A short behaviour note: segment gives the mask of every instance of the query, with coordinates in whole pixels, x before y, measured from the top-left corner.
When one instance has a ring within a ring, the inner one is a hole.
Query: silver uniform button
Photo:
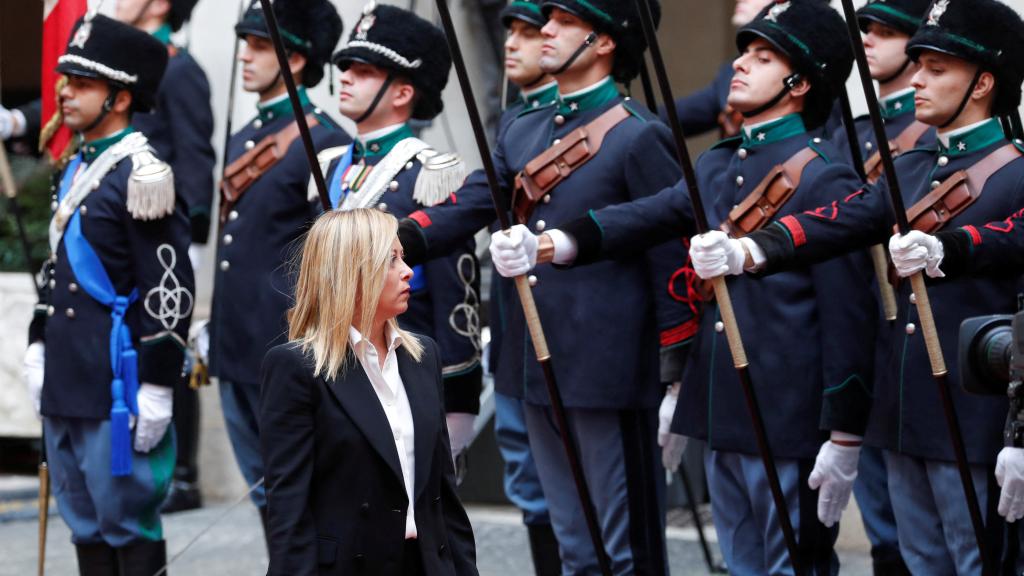
[[[560,114],[554,117],[554,121],[556,125],[562,125],[564,124],[566,120],[564,116]]]
[[[414,164],[412,161],[410,161],[406,163],[404,167],[405,170],[409,170],[413,168]]]
[[[546,194],[543,198],[543,203],[548,204],[551,202],[551,198],[550,194]]]
[[[73,293],[73,294],[78,292],[79,288],[79,287],[76,282],[73,282],[69,283],[68,288],[69,292]]]
[[[48,284],[50,289],[55,289],[57,284],[55,279],[51,278]]]
[[[260,129],[263,127],[263,123],[261,119],[256,119],[253,124],[255,129]]]
[[[65,315],[70,319],[74,319],[76,315],[75,309],[71,308],[67,308],[65,312]]]
[[[913,335],[916,331],[916,327],[914,323],[908,323],[905,328],[906,333],[909,335]]]
[[[940,186],[940,182],[937,180],[935,180],[930,183],[930,188],[933,189],[938,188],[936,187]]]
[[[741,187],[743,186],[745,180],[744,180],[743,176],[739,175],[741,176],[737,176],[735,180],[736,186]]]
[[[234,221],[238,219],[239,215],[239,213],[235,210],[233,210],[229,212],[228,218],[230,221]]]
[[[911,304],[916,304],[917,302],[916,294],[911,293],[909,297],[909,300]]]
[[[536,286],[538,282],[538,278],[534,275],[530,275],[528,278],[528,282],[531,287],[535,287]]]
[[[822,140],[820,137],[816,137],[811,141],[816,144],[820,144]]]
[[[314,107],[313,112],[318,115],[322,114],[322,109],[318,107]]]
[[[244,144],[244,146],[246,150],[250,150],[254,148],[255,146],[255,142],[251,140],[247,140]]]
[[[865,149],[870,151],[871,150],[875,147],[871,141],[865,143]]]
[[[57,201],[55,200],[50,203],[51,211],[55,211],[54,212],[58,209],[59,205]]]
[[[389,183],[388,187],[391,192],[395,192],[398,191],[400,186],[398,181],[394,180]]]
[[[724,323],[721,321],[717,321],[714,326],[715,331],[721,334],[724,330]]]
[[[554,139],[552,143],[553,146],[556,146],[560,144],[561,140],[559,139]]]
[[[51,305],[47,307],[47,315],[52,317],[55,313],[55,307]]]
[[[79,210],[81,215],[84,216],[86,216],[88,212],[88,210],[86,206],[82,205]]]
[[[946,156],[940,156],[937,162],[940,167],[943,167],[947,165],[950,159]]]
[[[737,153],[739,158],[742,160],[746,159],[748,157],[748,153],[747,149],[743,148],[740,148]]]
[[[226,260],[222,260],[219,264],[219,267],[221,271],[228,271],[230,267],[230,263]]]
[[[379,210],[383,212],[387,212],[388,208],[387,204],[383,202],[382,202],[377,205],[378,210]]]
[[[535,225],[535,229],[539,232],[543,232],[546,227],[546,222],[543,220],[538,220]]]
[[[228,245],[232,244],[233,240],[233,236],[230,234],[225,234],[223,238],[223,243],[224,245]]]

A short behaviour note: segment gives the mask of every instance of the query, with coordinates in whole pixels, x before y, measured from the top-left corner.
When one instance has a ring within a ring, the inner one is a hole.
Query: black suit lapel
[[[399,458],[389,423],[378,396],[361,365],[351,353],[348,358],[345,374],[340,379],[331,379],[327,381],[330,389],[351,419],[361,431],[368,441],[387,463],[399,481],[404,486]]]
[[[432,462],[440,423],[440,399],[437,394],[434,375],[430,373],[427,363],[417,363],[402,346],[398,351],[398,361],[400,374],[404,384],[413,416],[415,433],[415,467],[414,500],[416,500],[426,485]]]

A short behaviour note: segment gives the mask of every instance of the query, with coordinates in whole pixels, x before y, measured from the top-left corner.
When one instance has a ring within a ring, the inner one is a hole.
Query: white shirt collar
[[[357,354],[362,354],[367,346],[372,347],[372,343],[359,332],[354,326],[350,326],[349,332],[349,336],[352,348],[356,350]],[[388,342],[388,351],[395,350],[402,345],[402,337],[388,325],[385,329]]]
[[[288,98],[289,96],[287,92],[286,92],[278,96],[265,101],[259,102],[257,104],[258,109],[262,109],[271,106]]]
[[[390,134],[402,128],[406,124],[403,122],[395,124],[363,134],[358,134],[357,137],[361,143],[365,146],[367,142],[374,141]]]
[[[949,147],[950,138],[962,134],[966,133],[990,121],[992,118],[987,118],[978,122],[952,130],[945,132],[941,132],[937,133],[937,137],[944,147]]]
[[[749,139],[754,130],[758,128],[774,122],[785,116],[783,115],[760,122],[748,125],[744,122],[743,129]]]

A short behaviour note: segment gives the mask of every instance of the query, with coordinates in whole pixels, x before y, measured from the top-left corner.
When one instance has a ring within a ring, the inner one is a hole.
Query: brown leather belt
[[[224,224],[229,213],[251,185],[261,177],[286,155],[290,146],[300,135],[297,122],[293,121],[281,130],[265,137],[251,149],[227,166],[220,187],[221,194],[220,215],[220,222]],[[307,125],[311,128],[319,123],[316,115],[311,113],[306,116]]]
[[[559,143],[549,148],[526,164],[523,170],[516,176],[512,202],[514,216],[519,223],[526,223],[536,205],[560,183],[567,178],[576,170],[597,155],[608,132],[632,114],[620,103],[583,127],[578,128],[562,138]]]
[[[926,133],[930,126],[922,122],[916,120],[908,126],[894,139],[889,141],[889,146],[894,158],[899,155],[913,148],[921,137]],[[875,183],[882,175],[884,170],[884,166],[882,162],[880,152],[875,152],[864,164],[864,172],[866,175],[867,183]]]

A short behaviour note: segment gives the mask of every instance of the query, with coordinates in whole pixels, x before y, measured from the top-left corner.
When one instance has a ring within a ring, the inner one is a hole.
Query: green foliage
[[[33,265],[37,266],[49,255],[47,232],[50,216],[52,167],[44,160],[21,156],[10,156],[14,177],[18,184],[17,203],[20,209],[31,249]],[[12,205],[5,194],[0,194],[0,272],[30,271],[24,257],[24,250],[20,239]]]

